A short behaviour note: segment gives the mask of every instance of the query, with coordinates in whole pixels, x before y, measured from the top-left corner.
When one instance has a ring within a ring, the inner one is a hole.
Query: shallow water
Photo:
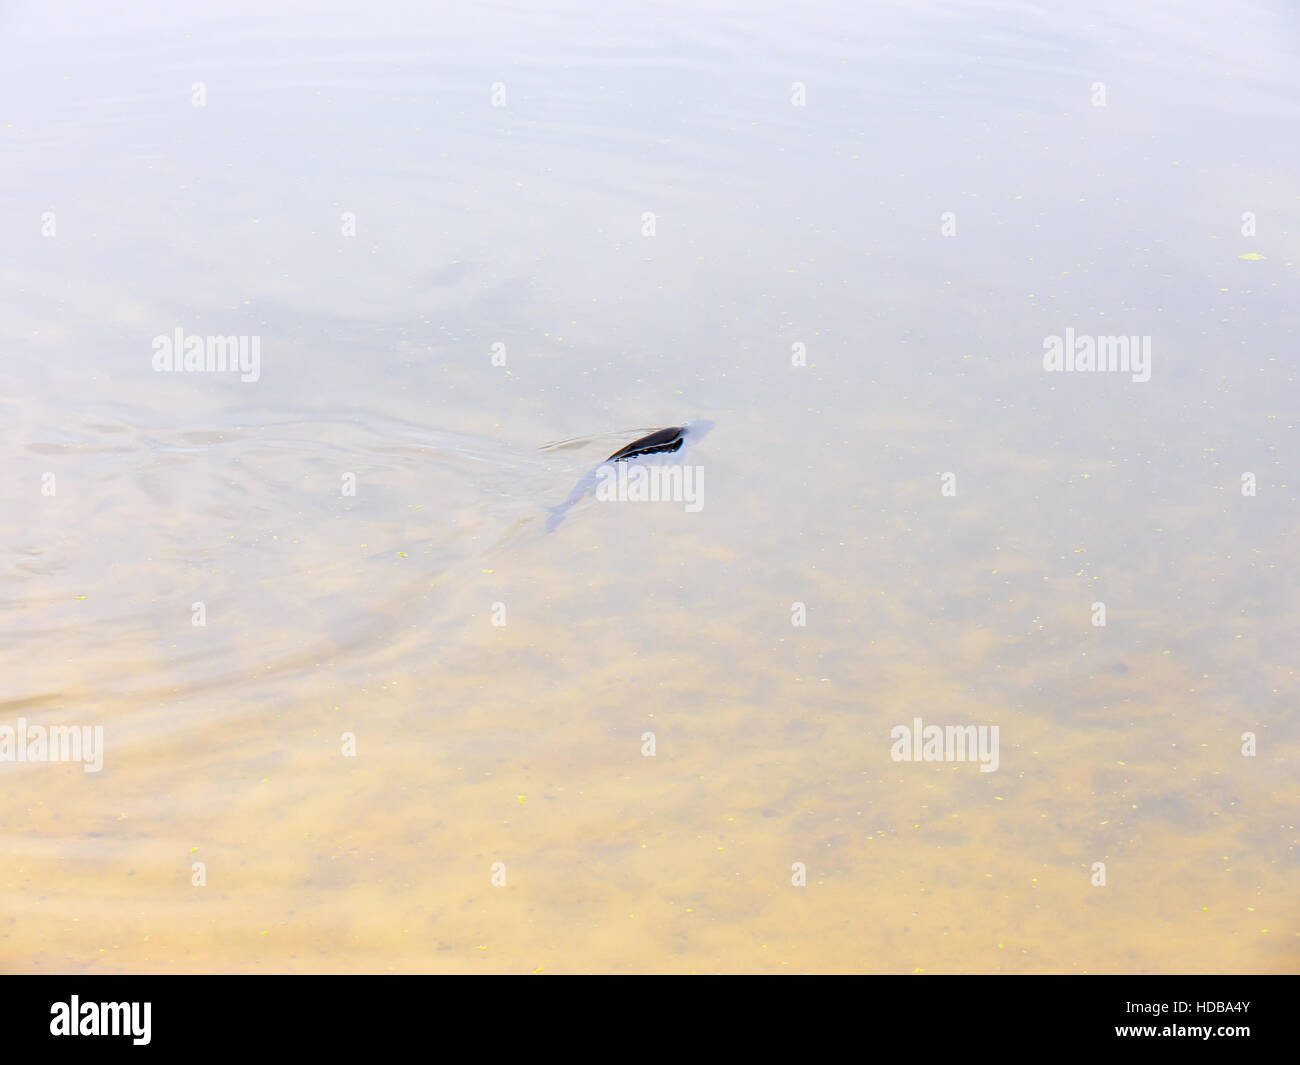
[[[0,763],[0,967],[7,971],[1283,972],[1297,970],[1296,755],[1296,333],[1298,20],[1287,4],[1092,4],[1085,15],[1012,3],[733,5],[708,0],[631,14],[581,2],[270,15],[250,4],[0,14],[0,456],[0,724],[103,726],[103,765]],[[705,469],[705,505],[586,503],[547,537],[545,517],[586,470],[635,436],[694,416],[718,422],[690,460]],[[1044,338],[1066,332],[1151,337],[1151,376],[1044,372]],[[891,728],[925,724],[999,726],[1000,765],[893,760]],[[155,336],[258,336],[258,376],[154,372]]]

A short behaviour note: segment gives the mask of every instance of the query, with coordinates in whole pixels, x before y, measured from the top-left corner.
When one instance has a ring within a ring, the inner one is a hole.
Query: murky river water
[[[1288,3],[1105,3],[1052,11],[1022,3],[543,5],[403,5],[276,14],[225,0],[214,5],[10,6],[0,16],[0,756],[0,970],[16,971],[1284,972],[1298,968],[1296,351],[1300,167],[1300,18]],[[698,416],[718,423],[694,452],[705,504],[585,502],[548,536],[545,517],[592,465],[642,433]],[[925,725],[997,727],[998,760],[898,760],[897,732]],[[177,332],[245,338],[248,372],[159,372]],[[1048,371],[1044,353],[1076,338],[1132,337],[1130,372]],[[17,746],[60,725],[102,734],[101,764],[17,759]]]

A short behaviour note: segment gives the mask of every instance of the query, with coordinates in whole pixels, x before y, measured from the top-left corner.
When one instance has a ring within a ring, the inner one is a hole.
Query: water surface
[[[1297,969],[1296,382],[1300,23],[1287,3],[1102,3],[1081,11],[1017,3],[603,5],[548,3],[295,7],[271,15],[258,3],[8,8],[0,18],[0,598],[0,722],[103,726],[104,766],[0,763],[0,967],[7,971],[1283,972]],[[692,459],[706,470],[705,506],[589,504],[544,536],[545,516],[588,468],[637,435],[694,416],[718,422]],[[1043,339],[1066,332],[1151,337],[1151,378],[1043,371]],[[1000,727],[1000,765],[894,762],[890,730],[915,720]],[[186,334],[259,337],[258,377],[153,371],[154,337]]]

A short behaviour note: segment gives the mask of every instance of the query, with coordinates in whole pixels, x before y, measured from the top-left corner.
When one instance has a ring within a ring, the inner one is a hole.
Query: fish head
[[[682,423],[683,436],[687,438],[692,445],[699,442],[703,437],[715,427],[716,422],[706,419],[693,419]]]

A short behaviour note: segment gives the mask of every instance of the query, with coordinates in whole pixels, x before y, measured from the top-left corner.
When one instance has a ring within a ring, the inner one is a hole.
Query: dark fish
[[[641,455],[675,452],[681,448],[686,430],[682,427],[671,427],[655,431],[623,447],[611,455],[606,461],[619,461]]]
[[[693,420],[677,426],[657,430],[617,450],[605,462],[618,462],[635,460],[649,455],[676,453],[688,444],[694,444],[715,425],[711,420]],[[563,520],[569,509],[596,488],[599,465],[586,474],[577,484],[565,502],[551,509],[546,528],[548,533],[553,531]]]

